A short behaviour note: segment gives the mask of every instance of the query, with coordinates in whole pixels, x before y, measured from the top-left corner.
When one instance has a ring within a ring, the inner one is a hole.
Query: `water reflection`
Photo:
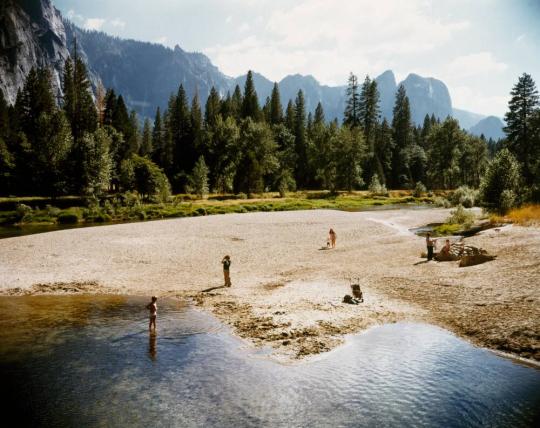
[[[153,331],[154,332],[149,332],[149,339],[148,352],[149,356],[152,361],[155,361],[157,357],[157,332]]]
[[[149,334],[147,327],[146,298],[124,297],[41,297],[0,298],[0,373],[5,391],[10,391],[4,405],[17,415],[20,426],[209,426],[284,426],[458,426],[527,427],[540,421],[540,372],[474,347],[443,330],[423,324],[397,324],[378,327],[352,338],[348,344],[315,361],[284,366],[250,352],[212,317],[172,300],[160,301],[159,346],[157,334]]]

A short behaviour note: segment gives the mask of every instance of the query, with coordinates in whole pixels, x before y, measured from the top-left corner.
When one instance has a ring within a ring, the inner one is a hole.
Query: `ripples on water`
[[[147,334],[146,299],[130,297],[40,297],[0,298],[0,364],[4,390],[10,393],[4,404],[22,425],[45,426],[140,426],[291,427],[424,426],[428,427],[491,426],[509,427],[534,426],[540,416],[540,372],[474,347],[443,330],[424,324],[397,324],[378,327],[351,338],[348,344],[316,360],[292,365],[282,365],[259,356],[234,337],[212,317],[173,301],[159,301],[158,334]]]

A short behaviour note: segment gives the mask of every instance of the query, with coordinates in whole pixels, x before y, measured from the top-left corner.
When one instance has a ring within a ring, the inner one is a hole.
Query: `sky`
[[[185,50],[205,53],[224,74],[235,77],[251,69],[276,82],[290,74],[313,75],[319,82],[332,86],[346,84],[350,71],[362,78],[367,74],[374,78],[389,68],[393,70],[399,82],[411,72],[442,80],[448,87],[455,107],[487,115],[504,116],[511,88],[523,72],[529,73],[540,87],[540,0],[231,0],[52,0],[63,15],[81,27],[98,30],[121,37],[164,44],[170,47],[178,45]]]

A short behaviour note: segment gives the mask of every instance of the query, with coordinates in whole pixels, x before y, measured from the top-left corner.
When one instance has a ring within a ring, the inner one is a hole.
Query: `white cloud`
[[[112,20],[111,19],[110,24],[114,27],[121,28],[121,29],[125,28],[126,24],[127,23],[117,18]]]
[[[390,67],[401,59],[417,55],[425,55],[441,47],[452,40],[454,33],[466,30],[470,23],[463,21],[443,22],[432,17],[429,6],[422,0],[388,0],[384,3],[367,0],[340,2],[339,6],[326,0],[302,0],[292,5],[284,3],[275,7],[266,19],[250,32],[250,36],[224,44],[205,49],[205,51],[219,67],[229,75],[238,75],[253,67],[272,79],[277,80],[290,73],[314,74],[321,82],[328,84],[344,84],[349,71],[374,74]]]
[[[502,117],[507,108],[509,97],[508,95],[487,95],[483,92],[468,86],[451,86],[449,88],[452,98],[452,103],[455,108],[465,108],[470,111],[477,112],[481,112],[482,114],[491,115]]]
[[[244,22],[245,23],[242,23],[238,29],[238,32],[243,33],[249,31],[250,27],[250,25],[249,24]]]
[[[518,36],[515,41],[518,43],[519,43],[525,39],[526,35],[527,34],[522,34]]]
[[[454,79],[475,76],[487,76],[493,73],[500,73],[505,71],[509,68],[507,64],[496,60],[491,52],[479,52],[458,57],[451,61],[447,68],[449,74]]]
[[[72,9],[70,9],[67,13],[66,15],[69,20],[73,21],[77,21],[81,22],[84,21],[84,17],[82,15],[78,14]]]
[[[85,20],[84,24],[84,28],[90,30],[100,30],[104,24],[105,24],[106,20],[101,18],[89,18]]]

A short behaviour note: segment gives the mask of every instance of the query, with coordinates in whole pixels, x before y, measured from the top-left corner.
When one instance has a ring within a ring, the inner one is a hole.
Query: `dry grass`
[[[529,205],[519,208],[513,209],[508,213],[504,216],[498,216],[492,217],[492,221],[499,222],[508,222],[517,224],[525,226],[540,225],[540,204],[533,205]]]

